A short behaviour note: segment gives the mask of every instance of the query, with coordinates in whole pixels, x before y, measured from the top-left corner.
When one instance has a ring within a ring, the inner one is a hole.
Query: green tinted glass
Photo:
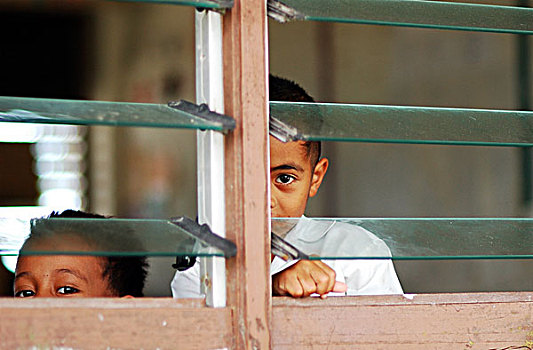
[[[272,230],[313,259],[371,259],[388,258],[392,253],[392,258],[397,260],[470,259],[502,259],[533,258],[533,219],[501,219],[497,218],[477,219],[460,219],[456,218],[446,219],[389,219],[301,218],[272,218]]]
[[[221,131],[228,129],[221,120],[209,120],[184,111],[161,104],[130,103],[72,100],[44,99],[30,98],[0,97],[0,121],[16,122],[60,124],[95,125],[156,127],[202,129]]]
[[[473,145],[533,146],[533,111],[514,111],[444,108],[370,105],[315,103],[270,102],[271,116],[296,129],[296,139],[322,141],[349,141],[372,142],[405,143],[456,144]]]
[[[131,2],[137,2],[148,3],[163,4],[180,5],[197,7],[202,8],[215,8],[219,9],[230,8],[233,6],[233,0],[112,0],[110,1]]]
[[[31,238],[27,241],[21,254],[28,255],[53,255],[57,254],[78,255],[121,256],[233,256],[234,243],[209,233],[201,235],[178,226],[170,220],[122,219],[75,219],[56,218],[31,220]],[[26,230],[25,234],[14,232],[6,232],[5,226],[10,223],[14,223],[14,219],[0,220],[4,227],[0,241],[0,254],[5,255],[17,255],[21,246],[30,230],[30,223],[19,220],[12,227]]]
[[[533,9],[523,7],[503,6],[437,1],[401,0],[283,0],[284,4],[296,11],[296,13],[291,13],[292,17],[308,20],[343,22],[435,28],[512,33],[533,34]]]

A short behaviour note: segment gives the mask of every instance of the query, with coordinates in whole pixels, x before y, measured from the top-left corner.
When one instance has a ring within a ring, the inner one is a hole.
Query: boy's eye
[[[36,293],[31,290],[21,290],[23,291],[18,291],[15,295],[15,297],[25,298],[34,296],[35,294]]]
[[[278,183],[285,184],[285,185],[288,184],[292,183],[295,179],[295,177],[291,175],[286,174],[282,174],[277,177],[275,181]]]
[[[79,292],[79,290],[73,287],[67,286],[63,286],[65,287],[61,287],[56,291],[60,294],[74,294]]]

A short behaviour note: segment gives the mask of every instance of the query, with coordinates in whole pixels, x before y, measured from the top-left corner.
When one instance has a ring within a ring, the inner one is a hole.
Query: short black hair
[[[30,243],[43,238],[56,238],[60,235],[65,234],[77,234],[86,242],[93,245],[98,249],[124,251],[124,246],[135,251],[143,251],[141,244],[126,232],[110,232],[104,237],[114,237],[114,239],[108,239],[104,242],[96,236],[91,237],[91,231],[86,234],[87,228],[92,228],[85,223],[75,224],[69,222],[52,224],[48,219],[53,218],[106,219],[107,217],[101,215],[75,210],[66,210],[61,213],[53,212],[47,218],[43,219],[33,220],[29,237],[25,241],[20,253],[23,253],[25,247]],[[110,289],[114,295],[120,297],[128,295],[135,297],[142,297],[148,269],[148,265],[146,256],[100,256],[103,261],[103,278],[107,280]],[[83,231],[83,235],[79,231]]]
[[[269,77],[269,95],[271,101],[294,102],[307,102],[312,103],[316,101],[299,85],[293,81],[270,74]],[[321,141],[304,141],[304,145],[307,150],[307,155],[310,159],[312,167],[315,167],[321,156]]]

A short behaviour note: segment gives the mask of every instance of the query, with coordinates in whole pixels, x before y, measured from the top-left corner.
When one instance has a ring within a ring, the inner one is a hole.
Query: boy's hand
[[[272,277],[272,287],[274,295],[289,295],[293,297],[306,297],[314,293],[319,294],[323,299],[327,297],[327,293],[332,292],[346,292],[347,286],[343,283],[335,280],[336,275],[334,270],[324,263],[318,260],[302,260],[288,268],[278,273]]]

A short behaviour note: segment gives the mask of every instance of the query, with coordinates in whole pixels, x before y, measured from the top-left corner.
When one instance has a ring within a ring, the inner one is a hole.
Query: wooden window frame
[[[77,348],[161,348],[211,349],[220,348],[241,349],[346,348],[369,349],[451,349],[525,349],[533,347],[533,292],[495,293],[468,293],[407,296],[367,296],[320,299],[271,298],[269,265],[270,259],[268,164],[268,41],[265,0],[236,0],[233,9],[226,11],[223,21],[225,111],[237,120],[236,130],[225,137],[226,205],[226,235],[238,245],[238,256],[227,260],[227,307],[211,308],[199,300],[151,299],[86,299],[70,300],[48,299],[22,300],[0,299],[0,348],[60,347]]]

